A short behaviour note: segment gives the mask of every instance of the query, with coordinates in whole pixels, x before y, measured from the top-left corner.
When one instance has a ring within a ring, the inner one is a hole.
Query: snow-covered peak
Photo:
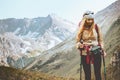
[[[64,19],[53,13],[48,15],[49,16],[52,18],[52,26],[55,27],[66,29],[71,32],[73,33],[77,28],[77,25],[65,19]]]
[[[52,13],[47,16],[49,16],[54,19],[55,18],[60,18],[57,14],[53,13]]]

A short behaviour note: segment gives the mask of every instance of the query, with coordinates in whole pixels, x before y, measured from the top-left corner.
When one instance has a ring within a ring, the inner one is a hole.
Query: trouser
[[[91,59],[91,56],[94,60],[94,64],[93,62],[94,69],[95,79],[97,80],[101,80],[101,54],[92,54],[94,55],[90,56]],[[91,80],[91,64],[86,63],[86,58],[87,56],[86,55],[82,55],[81,58],[83,66],[83,68],[85,75],[85,80]]]

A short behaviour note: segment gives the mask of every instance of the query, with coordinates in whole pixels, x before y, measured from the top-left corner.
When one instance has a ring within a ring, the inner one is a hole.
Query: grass
[[[51,76],[47,74],[38,72],[31,71],[16,69],[14,68],[1,66],[0,69],[0,80],[76,80],[72,78],[65,78],[61,77]]]

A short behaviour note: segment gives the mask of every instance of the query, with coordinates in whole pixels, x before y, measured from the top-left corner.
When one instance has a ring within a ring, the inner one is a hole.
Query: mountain
[[[27,54],[28,57],[32,57],[36,56],[41,55],[42,52],[51,48],[58,44],[67,38],[71,35],[73,34],[76,29],[77,26],[74,24],[55,15],[55,14],[51,14],[46,17],[41,17],[30,19],[26,18],[22,19],[18,19],[12,18],[4,19],[0,20],[0,37],[1,41],[0,50],[1,59],[0,61],[3,62],[0,64],[6,64],[7,66],[7,58],[10,57],[11,57],[16,60],[20,58],[21,60],[22,56],[25,57],[26,57]],[[11,58],[8,58],[9,62],[10,62]],[[6,60],[1,60],[3,59],[5,59]]]
[[[42,45],[46,47],[48,49],[52,48],[53,47],[61,42],[66,39],[71,35],[74,33],[77,28],[77,26],[71,22],[70,22],[66,20],[64,20],[58,17],[54,14],[50,15],[52,19],[52,22],[51,27],[47,30],[45,32],[43,36],[39,38],[38,38],[37,42],[38,40],[41,44]]]
[[[18,19],[12,18],[0,20],[0,33],[2,34],[7,32],[11,32],[20,37],[25,38],[30,38],[34,39],[39,42],[40,42],[40,45],[44,45],[47,49],[49,49],[57,44],[61,42],[71,35],[76,29],[77,26],[74,24],[55,15],[55,14],[51,14],[46,17],[41,17],[30,19],[26,18],[22,19]]]
[[[106,34],[106,33],[109,29],[113,22],[116,21],[120,14],[120,9],[119,4],[120,6],[120,1],[118,0],[117,1],[113,3],[109,6],[102,10],[96,13],[98,14],[95,15],[96,23],[98,24],[102,27],[103,28],[101,28],[104,35]]]
[[[7,64],[8,62],[8,57],[10,57],[14,60],[18,60],[17,59],[27,56],[25,57],[31,57],[35,56],[40,55],[40,54],[43,50],[43,47],[41,46],[35,46],[39,44],[33,40],[27,39],[26,41],[24,38],[24,40],[21,38],[17,36],[12,33],[9,32],[8,34],[8,32],[2,35],[0,35],[0,65],[9,65]]]
[[[51,74],[62,76],[72,76],[78,78],[79,78],[79,65],[80,61],[79,52],[75,47],[75,39],[76,33],[77,31],[67,39],[51,49],[44,52],[43,51],[44,55],[40,56],[37,57],[35,61],[32,62],[23,69],[27,69],[32,70],[45,72]],[[113,23],[117,20],[120,15],[119,9],[118,5],[119,7],[120,1],[117,1],[115,2],[103,10],[98,12],[95,16],[95,20],[97,24],[101,26],[102,31],[104,38],[104,42],[107,42],[107,44],[111,44],[105,39],[106,37],[104,36],[107,36],[107,33]],[[105,49],[108,55],[106,58],[107,63],[106,65],[108,66],[110,58],[111,53],[109,53],[108,49],[107,51],[106,43],[105,45]],[[112,46],[114,46],[113,44]],[[110,13],[107,13],[108,12]],[[109,38],[110,40],[110,37]]]

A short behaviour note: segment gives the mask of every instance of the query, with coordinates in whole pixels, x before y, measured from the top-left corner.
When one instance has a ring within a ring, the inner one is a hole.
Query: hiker
[[[81,22],[79,24],[79,30],[77,35],[76,38],[77,49],[80,49],[78,50],[82,49],[81,54],[81,62],[83,66],[84,74],[85,72],[85,80],[91,80],[91,64],[92,62],[94,67],[95,79],[97,80],[101,80],[101,50],[103,50],[103,43],[102,36],[100,30],[100,29],[96,23],[94,21],[94,13],[92,11],[88,11],[83,14],[83,18]],[[106,55],[105,51],[104,53],[104,57]],[[95,48],[95,52],[94,50]]]

